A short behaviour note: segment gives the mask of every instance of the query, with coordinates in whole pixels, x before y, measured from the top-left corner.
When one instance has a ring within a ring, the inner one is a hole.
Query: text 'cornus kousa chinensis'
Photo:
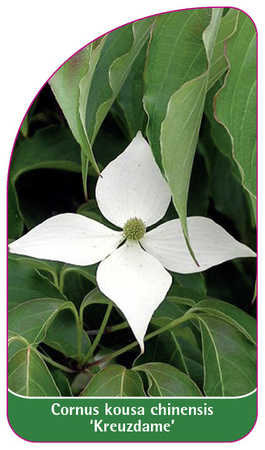
[[[72,213],[60,214],[50,218],[37,226],[9,246],[10,252],[37,258],[57,261],[84,266],[100,262],[97,269],[96,278],[99,289],[118,306],[125,316],[143,352],[144,348],[144,338],[148,325],[155,310],[164,299],[172,283],[172,277],[169,271],[185,274],[199,272],[229,260],[240,257],[252,257],[257,256],[251,249],[236,240],[220,226],[207,217],[188,217],[188,226],[190,242],[199,265],[195,263],[187,247],[179,219],[174,219],[147,230],[163,218],[171,200],[171,193],[167,183],[156,163],[149,145],[139,131],[134,139],[121,155],[107,165],[98,179],[96,187],[96,198],[100,211],[110,222],[122,230],[115,231],[96,221],[81,215]]]

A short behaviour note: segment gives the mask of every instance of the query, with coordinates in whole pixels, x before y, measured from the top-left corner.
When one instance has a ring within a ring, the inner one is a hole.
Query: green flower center
[[[136,218],[130,218],[125,224],[123,228],[123,231],[125,238],[132,240],[139,241],[144,235],[146,231],[146,228],[144,223],[142,220],[135,217]]]

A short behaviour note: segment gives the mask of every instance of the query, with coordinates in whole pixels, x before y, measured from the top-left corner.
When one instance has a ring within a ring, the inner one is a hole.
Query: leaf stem
[[[84,358],[84,362],[87,362],[91,357],[93,355],[96,348],[103,334],[106,327],[107,322],[111,313],[113,307],[113,303],[109,303],[106,312],[100,327],[95,339],[88,352],[85,356]]]
[[[82,364],[83,360],[82,353],[82,348],[83,328],[83,318],[82,314],[78,314],[78,313],[75,306],[73,305],[72,311],[75,317],[77,330],[77,362],[80,364]]]
[[[64,285],[65,271],[63,268],[60,273],[59,280],[59,289],[63,294]]]
[[[60,289],[59,284],[59,280],[57,272],[51,271],[49,272],[51,273],[53,278],[53,282],[55,286],[59,291]]]
[[[52,365],[57,368],[69,373],[76,373],[76,371],[65,366],[52,360],[51,358],[45,355],[37,350],[40,357],[48,363]]]
[[[146,341],[178,325],[179,325],[184,322],[191,319],[196,318],[196,316],[188,311],[182,316],[174,320],[163,327],[160,328],[152,332],[145,336],[144,341]],[[110,360],[115,358],[139,345],[137,341],[134,341],[134,342],[120,349],[113,353],[109,356],[104,357],[87,365],[86,367],[87,369],[93,366],[102,364]]]
[[[121,330],[129,327],[129,325],[127,321],[125,321],[119,324],[108,327],[107,330],[109,333]]]
[[[104,333],[105,334],[115,332],[129,327],[129,325],[127,321],[125,321],[121,323],[116,325],[110,326],[105,328]],[[90,336],[97,335],[99,331],[98,329],[96,330],[88,330],[87,332],[88,336]]]

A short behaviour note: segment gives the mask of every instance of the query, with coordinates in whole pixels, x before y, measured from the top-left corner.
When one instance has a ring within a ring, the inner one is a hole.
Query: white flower
[[[123,231],[115,231],[91,219],[81,215],[70,213],[61,214],[48,219],[11,244],[9,248],[11,252],[38,258],[85,266],[100,262],[96,276],[99,289],[118,306],[125,316],[142,350],[144,346],[143,341],[149,322],[155,310],[164,299],[172,283],[172,277],[166,269],[180,273],[193,273],[202,271],[228,260],[239,257],[254,257],[255,253],[246,246],[238,242],[221,227],[206,217],[188,217],[188,227],[191,244],[200,266],[194,263],[186,244],[179,219],[171,220],[149,231],[145,230],[162,219],[169,205],[171,198],[170,190],[155,161],[150,148],[140,131],[124,152],[108,165],[103,171],[97,182],[96,191],[96,199],[102,215]]]

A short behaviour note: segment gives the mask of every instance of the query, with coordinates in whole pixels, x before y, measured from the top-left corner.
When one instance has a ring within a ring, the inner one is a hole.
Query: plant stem
[[[112,309],[113,307],[113,303],[110,303],[107,308],[106,312],[100,327],[96,337],[88,352],[85,356],[84,358],[84,362],[87,362],[94,353],[95,350],[103,334]]]
[[[60,289],[59,284],[59,280],[57,272],[51,271],[50,273],[52,274],[53,278],[53,282],[55,286],[59,291]]]
[[[60,273],[59,280],[58,285],[59,283],[59,289],[62,293],[64,288],[64,283],[65,271],[62,269]]]
[[[81,364],[83,360],[82,355],[82,347],[83,329],[83,322],[79,316],[79,319],[77,323],[77,359],[80,364]]]
[[[129,322],[125,321],[121,323],[116,325],[110,326],[105,328],[104,334],[115,332],[129,327],[128,323]],[[90,336],[97,335],[99,331],[98,329],[96,330],[88,330],[87,332],[88,336]]]
[[[108,327],[108,331],[109,333],[121,330],[129,327],[129,325],[127,321],[125,321],[119,324]]]
[[[145,336],[144,341],[146,341],[156,336],[165,331],[167,331],[172,328],[186,321],[196,317],[196,316],[188,311],[183,315],[183,316],[170,322],[166,325],[152,332]],[[87,368],[89,368],[93,366],[102,364],[106,362],[111,359],[113,359],[122,354],[132,349],[138,345],[139,345],[137,341],[134,342],[113,353],[109,356],[104,357],[87,365],[86,369]]]
[[[73,370],[52,360],[51,358],[47,356],[42,353],[38,352],[41,358],[50,364],[57,368],[69,373],[76,373],[75,370]]]
[[[75,317],[77,330],[77,360],[79,364],[82,364],[83,360],[82,353],[82,348],[83,328],[83,318],[82,314],[79,315],[75,307],[74,308],[73,306],[72,311]]]

